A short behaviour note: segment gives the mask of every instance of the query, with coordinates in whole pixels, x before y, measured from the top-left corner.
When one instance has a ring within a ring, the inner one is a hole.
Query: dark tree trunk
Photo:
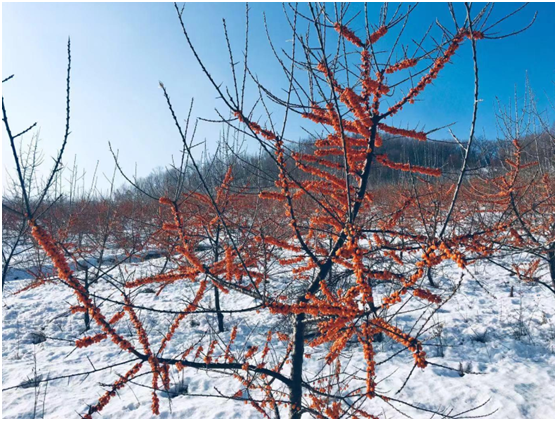
[[[89,312],[87,310],[84,314],[84,317],[85,331],[89,331],[91,323],[90,316]],[[84,287],[87,292],[89,292],[89,286],[88,271],[88,267],[85,267]]]
[[[290,419],[300,419],[302,414],[301,410],[302,398],[302,380],[304,351],[304,324],[305,314],[299,314],[295,316],[293,332],[294,346],[292,356],[292,366],[290,396]]]
[[[2,262],[5,264],[4,265],[2,269],[2,291],[7,277],[7,276],[10,263],[9,259],[7,259],[6,262]]]
[[[218,331],[222,333],[223,331],[224,333],[224,317],[221,311],[220,302],[220,298],[219,291],[217,287],[214,287],[215,311],[216,310],[217,315]]]
[[[433,279],[432,272],[433,272],[431,268],[429,267],[428,266],[426,273],[429,283],[430,286],[433,287],[437,287]]]
[[[220,302],[220,294],[218,288],[214,285],[214,290],[215,308],[217,316],[217,320],[218,330],[220,333],[224,332],[224,317],[221,311]],[[216,263],[219,258],[219,244],[220,230],[220,226],[217,227],[215,242],[214,245],[214,262]]]
[[[550,269],[550,274],[553,286],[553,289],[555,289],[555,242],[552,242],[550,248],[548,251],[548,261]]]

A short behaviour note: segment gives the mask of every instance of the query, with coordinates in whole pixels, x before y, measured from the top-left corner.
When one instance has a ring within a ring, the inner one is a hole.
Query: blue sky
[[[173,5],[167,3],[4,3],[2,22],[2,78],[15,74],[15,78],[2,87],[12,126],[16,132],[37,121],[40,128],[41,147],[46,158],[55,155],[64,131],[66,46],[68,35],[72,41],[72,109],[71,134],[65,162],[72,163],[75,155],[79,167],[91,175],[97,162],[101,173],[110,174],[114,165],[108,149],[109,140],[119,151],[124,170],[144,176],[157,167],[164,167],[179,153],[181,142],[177,135],[158,84],[162,80],[171,94],[179,116],[185,118],[190,100],[195,97],[194,116],[215,118],[214,107],[224,110],[186,45]],[[538,19],[532,28],[518,36],[498,41],[485,40],[479,44],[481,96],[479,130],[491,138],[496,136],[494,117],[495,97],[507,102],[514,96],[515,85],[522,93],[527,72],[541,109],[547,109],[554,103],[555,57],[555,6],[551,3],[531,3],[524,11],[501,26],[502,33],[524,26],[538,10]],[[454,130],[458,136],[466,136],[471,111],[472,79],[469,46],[468,42],[432,86],[428,87],[420,103],[401,112],[394,123],[403,126],[432,128],[455,122]],[[184,20],[215,81],[230,82],[227,51],[222,28],[222,18],[226,18],[236,59],[240,61],[243,44],[245,13],[245,3],[187,3]],[[279,93],[284,81],[281,71],[270,53],[261,16],[266,13],[272,37],[278,48],[291,49],[291,34],[279,4],[252,3],[250,15],[250,63],[262,81]],[[450,18],[446,3],[421,3],[411,18],[405,36],[418,39],[435,17],[446,24]],[[222,126],[200,122],[197,141],[207,140],[208,150],[213,149]],[[499,18],[515,8],[516,4],[502,3],[496,5],[493,18]],[[287,133],[293,140],[304,136],[298,120],[294,120]],[[13,165],[3,131],[3,166],[10,171]],[[357,17],[351,28],[363,34],[364,20]],[[380,5],[370,4],[370,16],[376,16]],[[447,131],[441,131],[436,137],[446,137]],[[456,4],[459,13],[463,13],[464,6]],[[98,184],[106,186],[102,178]]]

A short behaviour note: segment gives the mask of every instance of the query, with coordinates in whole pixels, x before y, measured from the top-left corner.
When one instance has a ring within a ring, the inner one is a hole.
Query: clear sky
[[[224,110],[186,45],[173,5],[169,3],[3,3],[2,30],[2,78],[15,74],[15,78],[1,86],[12,125],[16,133],[37,120],[40,131],[41,146],[46,157],[55,156],[64,131],[65,108],[66,46],[68,35],[72,40],[71,131],[65,163],[72,163],[75,155],[79,167],[91,174],[99,160],[101,173],[110,174],[114,165],[108,147],[109,140],[118,149],[125,171],[144,176],[157,167],[164,167],[179,153],[181,142],[173,125],[158,83],[163,80],[172,97],[179,116],[185,118],[190,100],[195,97],[194,116],[216,118],[214,107]],[[522,93],[527,73],[541,109],[550,109],[554,101],[555,83],[555,5],[551,3],[532,3],[499,28],[504,32],[524,26],[537,10],[539,16],[533,27],[518,36],[498,41],[486,40],[479,44],[481,98],[479,130],[491,138],[496,136],[494,113],[496,96],[507,103],[514,94],[515,85]],[[468,133],[473,81],[468,49],[463,48],[433,86],[428,87],[420,103],[400,113],[400,124],[429,129],[455,122],[454,130],[459,137]],[[221,18],[226,18],[236,59],[240,60],[244,41],[245,3],[187,3],[185,9],[185,21],[194,41],[216,82],[230,82],[230,69]],[[291,49],[291,32],[283,16],[281,4],[252,3],[250,14],[250,63],[261,80],[279,93],[284,78],[268,47],[262,17],[266,12],[272,38],[278,48]],[[445,3],[421,3],[410,19],[406,37],[418,38],[435,18],[447,24],[451,18]],[[197,139],[207,141],[208,149],[214,148],[221,126],[200,122]],[[3,167],[10,171],[13,166],[8,143],[2,130]],[[496,4],[493,19],[501,17],[515,8],[517,3]],[[296,139],[304,136],[295,119],[288,135]],[[363,33],[364,21],[358,17],[351,27]],[[379,4],[370,4],[371,17],[379,10]],[[439,138],[448,135],[445,130],[435,136]],[[461,14],[464,8],[461,4],[455,4]]]

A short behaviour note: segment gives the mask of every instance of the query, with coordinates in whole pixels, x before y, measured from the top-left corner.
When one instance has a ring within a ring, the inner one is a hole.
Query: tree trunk
[[[5,261],[2,269],[2,290],[3,290],[6,278],[7,278],[8,270],[9,268],[11,255],[10,254],[10,258]]]
[[[431,267],[428,267],[426,271],[427,279],[428,277],[429,285],[432,287],[437,287],[433,279],[432,272],[432,271]]]
[[[217,314],[218,332],[222,333],[223,331],[224,333],[224,317],[221,311],[220,302],[220,298],[219,291],[217,287],[214,287],[214,288],[215,309]]]
[[[89,311],[86,311],[84,314],[85,331],[88,331],[90,328],[90,324],[91,324]],[[88,271],[88,267],[85,267],[84,287],[87,292],[89,292],[89,288]]]
[[[214,285],[214,291],[215,307],[217,318],[218,332],[220,333],[224,332],[224,317],[221,311],[220,302],[220,294],[218,288]],[[214,262],[216,263],[219,258],[219,246],[220,228],[220,224],[217,228],[215,241],[214,246]]]
[[[300,419],[302,414],[301,410],[302,398],[302,380],[304,351],[304,323],[305,315],[302,313],[295,316],[293,332],[294,344],[292,356],[292,368],[291,379],[292,383],[290,389],[290,419]]]
[[[553,286],[553,289],[555,289],[555,242],[553,242],[550,247],[549,251],[548,252],[548,261],[550,269],[550,274]]]

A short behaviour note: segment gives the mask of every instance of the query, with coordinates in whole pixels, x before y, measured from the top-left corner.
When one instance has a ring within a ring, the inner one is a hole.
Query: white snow
[[[460,289],[431,320],[430,325],[435,326],[423,335],[428,360],[434,363],[471,372],[461,376],[458,371],[432,365],[414,372],[402,390],[398,393],[413,365],[411,356],[406,351],[378,367],[379,392],[424,408],[446,412],[454,416],[484,403],[480,408],[460,416],[486,416],[490,418],[555,418],[555,340],[554,295],[538,286],[527,285],[511,278],[497,266],[483,265],[470,269],[475,278],[465,273]],[[82,349],[76,349],[73,341],[80,337],[83,327],[83,314],[69,314],[68,307],[77,302],[67,287],[51,283],[13,296],[13,292],[28,284],[29,280],[11,280],[5,288],[3,300],[2,359],[2,409],[4,418],[77,418],[104,393],[107,387],[132,366],[127,364],[87,375],[59,378],[78,373],[84,373],[131,359],[115,345],[108,341]],[[161,392],[161,418],[261,418],[261,414],[242,402],[213,397],[197,396],[217,393],[234,394],[241,386],[232,376],[192,369],[181,371],[171,369],[172,393]],[[152,418],[150,390],[143,385],[150,385],[151,376],[145,374],[121,390],[96,418]],[[271,319],[275,324],[278,318],[262,311],[258,314],[225,316],[225,325],[240,324],[237,344],[244,344],[250,336],[265,336]],[[153,294],[138,294],[135,303],[158,308],[176,308],[176,300],[196,293],[195,285],[177,283],[166,288],[158,297]],[[196,315],[185,319],[166,352],[173,356],[184,350],[192,332],[208,331],[214,324],[213,315]],[[431,415],[393,401],[389,404],[373,398],[362,409],[381,417],[396,418],[407,416],[428,419]],[[172,319],[170,315],[141,311],[139,315],[151,335],[162,337]],[[452,283],[459,281],[461,272],[453,265],[445,265],[436,275],[446,293]],[[312,351],[312,358],[304,361],[307,372],[317,372],[322,366],[325,347]],[[352,357],[347,352],[343,357],[344,369],[365,369],[365,361],[357,350]],[[375,344],[378,362],[389,356],[400,346],[388,340]],[[250,305],[250,299],[231,294],[223,296],[223,307],[229,309]],[[407,332],[416,322],[414,313],[402,313],[393,321]],[[127,269],[148,270],[153,261],[126,264]],[[107,297],[111,291],[106,283],[101,282],[95,288],[96,294]],[[510,285],[514,285],[514,297],[509,297]],[[106,314],[112,314],[109,304],[105,304]],[[130,329],[125,322],[118,329]],[[355,380],[352,388],[364,384]],[[41,333],[47,338],[45,342],[40,343]],[[418,306],[419,302],[414,300],[408,306]],[[228,340],[229,332],[224,332],[223,339]],[[43,381],[34,386],[35,378]],[[99,332],[94,326],[90,334]],[[286,418],[287,409],[280,408]],[[250,318],[241,324],[242,317]]]

